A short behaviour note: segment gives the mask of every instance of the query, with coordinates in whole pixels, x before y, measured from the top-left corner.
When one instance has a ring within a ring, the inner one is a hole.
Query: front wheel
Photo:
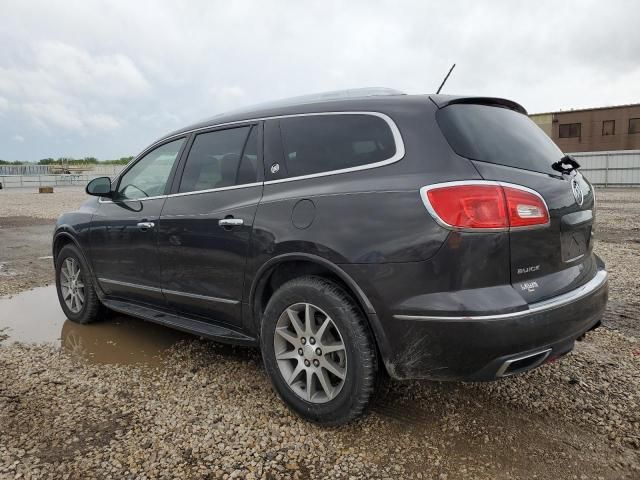
[[[285,282],[274,294],[266,307],[261,329],[261,346],[265,367],[276,392],[293,411],[304,418],[321,424],[334,425],[346,423],[360,414],[368,404],[374,392],[377,369],[377,357],[374,343],[363,315],[353,299],[338,285],[320,277],[304,277]]]
[[[84,324],[92,322],[99,318],[104,308],[101,304],[95,291],[88,268],[78,248],[72,244],[68,244],[61,249],[56,258],[56,282],[57,292],[60,304],[67,318],[76,323]]]

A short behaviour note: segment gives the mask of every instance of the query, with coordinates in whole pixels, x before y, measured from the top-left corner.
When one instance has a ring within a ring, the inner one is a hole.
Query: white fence
[[[581,164],[580,170],[594,185],[608,187],[612,186],[619,187],[640,187],[640,150],[584,152],[570,154]],[[25,165],[23,166],[0,166],[0,182],[4,188],[74,185],[84,185],[92,179],[101,176],[108,176],[113,177],[125,166],[121,165],[97,165],[92,169],[80,174],[51,174],[49,166]]]
[[[593,184],[606,187],[613,186],[619,187],[632,186],[640,186],[640,150],[621,151],[584,152],[571,154],[578,162],[581,166],[580,170],[589,180]]]
[[[23,187],[30,187],[37,188],[43,186],[84,186],[92,179],[103,176],[115,177],[125,165],[98,165],[89,170],[79,173],[68,173],[64,174],[56,173],[52,173],[50,166],[38,165],[4,165],[0,167],[0,184],[2,188]]]
[[[0,176],[35,175],[49,175],[60,174],[65,166],[59,165],[28,165],[0,165]],[[89,175],[94,175],[115,176],[125,165],[90,165],[82,170],[82,174]],[[73,172],[73,168],[79,168],[73,165],[68,168]]]
[[[0,184],[2,188],[23,187],[29,187],[36,188],[44,186],[83,186],[93,179],[102,176],[110,176],[108,175],[92,173],[90,174],[62,174],[40,175],[0,175]]]

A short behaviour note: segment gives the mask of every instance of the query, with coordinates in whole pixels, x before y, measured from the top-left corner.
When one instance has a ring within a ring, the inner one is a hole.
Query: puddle
[[[49,343],[58,346],[93,363],[137,364],[141,363],[154,365],[160,363],[162,353],[178,341],[195,337],[169,328],[116,313],[112,313],[108,319],[89,325],[79,325],[67,320],[59,305],[55,286],[38,288],[18,294],[10,298],[0,298],[0,339],[6,336],[4,345],[15,341],[31,343]]]

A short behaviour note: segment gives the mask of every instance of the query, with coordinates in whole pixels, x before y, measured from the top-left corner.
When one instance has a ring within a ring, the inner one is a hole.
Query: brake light
[[[505,185],[495,182],[470,182],[458,183],[454,182],[449,184],[432,185],[421,189],[422,200],[433,217],[441,224],[446,227],[458,229],[481,229],[504,230],[515,228],[543,226],[549,223],[549,212],[541,196],[535,192],[515,185]]]

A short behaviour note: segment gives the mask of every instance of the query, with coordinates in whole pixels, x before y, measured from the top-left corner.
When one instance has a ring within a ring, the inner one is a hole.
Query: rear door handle
[[[243,219],[237,218],[223,218],[225,219],[220,219],[218,223],[219,225],[220,226],[225,227],[242,226],[244,223]]]
[[[137,222],[137,227],[142,231],[147,231],[154,228],[155,226],[154,222],[139,222],[138,224]]]

